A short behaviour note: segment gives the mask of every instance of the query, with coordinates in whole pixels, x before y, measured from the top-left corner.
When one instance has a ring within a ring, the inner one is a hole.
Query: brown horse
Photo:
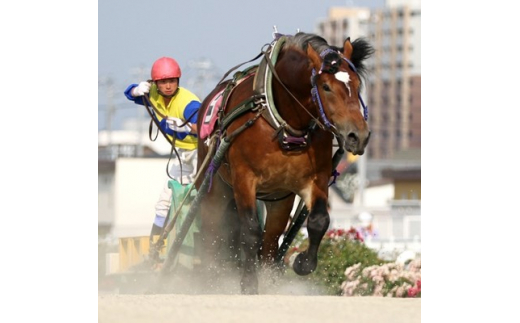
[[[363,61],[373,53],[373,49],[363,38],[352,42],[347,38],[342,48],[330,46],[323,38],[313,34],[299,33],[293,36],[280,35],[269,45],[260,64],[235,75],[233,79],[221,82],[203,102],[199,115],[198,127],[202,128],[207,108],[219,92],[223,98],[215,129],[209,137],[199,139],[199,170],[212,177],[210,188],[200,207],[203,268],[218,269],[221,264],[223,250],[231,250],[242,257],[241,291],[245,294],[258,294],[257,264],[273,264],[279,247],[278,242],[287,225],[296,195],[301,197],[309,211],[307,226],[309,241],[308,249],[297,256],[292,269],[299,275],[306,275],[316,270],[318,248],[330,221],[327,206],[329,182],[333,173],[333,143],[335,138],[342,148],[354,154],[363,154],[370,136],[367,120],[367,110],[359,94],[364,70]],[[214,153],[211,144],[229,144],[223,155],[221,165],[203,164]],[[259,219],[257,200],[264,200],[266,212],[265,224]],[[230,212],[236,207],[238,217]],[[200,180],[195,184],[200,189]]]

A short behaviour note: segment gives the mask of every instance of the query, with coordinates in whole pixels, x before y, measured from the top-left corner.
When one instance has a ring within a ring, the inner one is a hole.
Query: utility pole
[[[144,124],[145,113],[144,108],[138,107],[138,117],[137,119],[138,135],[136,151],[136,157],[143,157],[144,153],[144,145],[143,140],[145,131]],[[147,70],[141,66],[142,67],[132,68],[132,75],[134,75],[139,82],[144,81],[146,74]]]
[[[114,160],[117,156],[113,148],[112,143],[112,120],[116,109],[113,101],[114,93],[114,83],[111,78],[107,78],[105,82],[106,87],[107,103],[107,126],[106,124],[107,130],[107,149],[110,155],[110,160]]]
[[[365,153],[358,158],[358,174],[359,184],[358,191],[360,198],[360,206],[362,211],[366,210],[365,209],[365,200],[364,198],[365,188],[367,184],[367,162],[368,146],[365,150]],[[365,103],[366,101],[366,86],[362,91],[361,95]],[[361,106],[361,101],[360,104]]]
[[[219,77],[217,69],[211,60],[203,57],[197,59],[189,61],[188,66],[189,68],[186,75],[188,75],[186,83],[188,88],[191,89],[202,101],[209,92],[206,87],[212,84],[213,81],[218,81]]]
[[[364,197],[365,189],[367,182],[366,176],[367,172],[367,151],[365,151],[365,153],[358,158],[358,174],[359,184],[358,191],[360,198],[360,206],[363,210],[365,207],[365,202]]]
[[[106,119],[105,130],[107,134],[107,145],[105,149],[109,159],[112,160],[118,156],[114,150],[112,142],[112,127],[113,117],[116,111],[116,107],[114,103],[114,82],[112,78],[108,77],[100,77],[98,80],[98,88],[104,89],[106,97]]]

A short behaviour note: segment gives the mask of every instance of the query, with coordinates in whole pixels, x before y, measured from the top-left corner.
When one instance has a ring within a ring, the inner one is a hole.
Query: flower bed
[[[348,230],[334,229],[327,231],[320,245],[318,256],[318,266],[313,274],[308,276],[308,280],[318,286],[328,295],[357,296],[417,297],[421,297],[421,268],[420,259],[416,259],[406,264],[400,264],[380,259],[375,251],[369,248],[364,244],[362,235],[353,228]],[[304,251],[308,245],[308,241],[299,233],[285,257],[287,262],[298,253]]]
[[[345,272],[346,279],[341,286],[343,296],[376,296],[399,297],[421,297],[421,259],[415,259],[406,265],[395,263],[389,263],[364,267],[359,263],[353,266],[348,267]]]

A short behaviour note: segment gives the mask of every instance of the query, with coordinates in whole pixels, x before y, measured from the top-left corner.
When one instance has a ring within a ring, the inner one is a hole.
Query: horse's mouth
[[[354,155],[363,155],[364,153],[364,148],[360,149],[352,149],[349,147],[345,146],[345,148],[346,150]]]
[[[368,144],[370,136],[370,132],[368,132],[368,134],[364,140],[360,140],[359,137],[351,134],[347,136],[345,141],[344,144],[344,148],[349,152],[350,152],[355,155],[363,155],[365,151],[365,149]]]

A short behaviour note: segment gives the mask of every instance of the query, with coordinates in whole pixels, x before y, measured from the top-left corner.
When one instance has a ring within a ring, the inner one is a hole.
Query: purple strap
[[[208,193],[211,189],[212,184],[212,180],[215,170],[216,172],[217,167],[212,161],[208,167],[207,171],[206,172],[206,176],[210,176],[210,181],[208,189]]]
[[[314,68],[312,71],[311,82],[313,86],[311,90],[312,97],[315,102],[317,101],[319,105],[321,115],[323,119],[326,126],[330,128],[330,123],[325,116],[323,108],[317,87],[314,81],[316,74]],[[368,108],[365,104],[362,98],[360,93],[358,91],[358,97],[360,101],[363,108],[364,121],[368,121]],[[343,60],[345,60],[353,71],[357,74],[357,70],[354,64],[347,58],[343,57]],[[320,55],[321,59],[331,52],[335,52],[329,48],[321,52]]]
[[[333,176],[333,180],[332,181],[329,185],[329,187],[337,182],[336,181],[337,177],[341,174],[335,169],[334,169],[331,176]]]
[[[361,93],[358,93],[358,97],[361,103],[363,108],[365,122],[366,121],[368,120],[368,108],[365,104],[360,94]]]
[[[330,122],[327,118],[324,112],[323,106],[320,98],[318,88],[317,90],[317,86],[314,82],[312,89],[311,90],[311,94],[314,102],[317,102],[319,107],[320,113],[326,127],[328,128],[332,127]],[[316,74],[315,69],[312,70],[311,82],[313,81]]]
[[[292,144],[302,144],[306,142],[306,141],[304,137],[300,137],[288,136],[285,138],[285,142]]]

